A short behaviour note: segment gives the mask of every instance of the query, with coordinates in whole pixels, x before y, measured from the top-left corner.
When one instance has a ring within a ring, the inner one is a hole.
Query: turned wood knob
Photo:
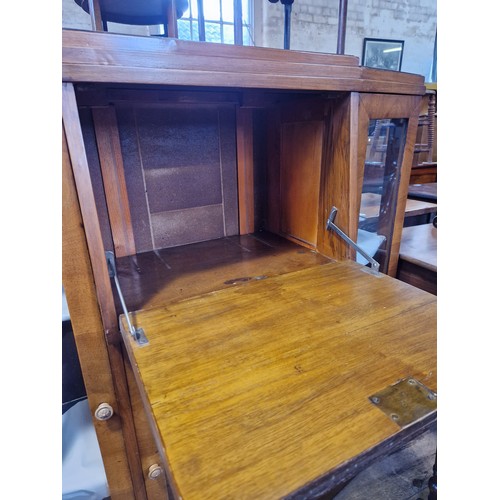
[[[158,464],[154,464],[150,466],[148,470],[148,477],[151,479],[155,479],[159,477],[162,473],[162,469]]]
[[[102,421],[108,420],[112,417],[114,412],[112,406],[107,403],[101,403],[96,409],[94,414],[96,419]]]

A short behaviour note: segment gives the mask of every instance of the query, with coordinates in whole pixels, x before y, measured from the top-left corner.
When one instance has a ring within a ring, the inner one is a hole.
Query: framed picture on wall
[[[364,38],[362,60],[362,65],[368,67],[398,71],[401,71],[401,66],[403,54],[404,42],[403,40],[396,40],[369,38]]]

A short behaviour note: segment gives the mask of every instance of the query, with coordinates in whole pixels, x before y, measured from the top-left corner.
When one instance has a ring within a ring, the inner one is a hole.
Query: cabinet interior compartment
[[[124,293],[132,309],[148,307],[163,302],[265,276],[287,272],[330,260],[317,252],[318,234],[325,230],[320,215],[321,179],[330,157],[325,156],[325,134],[335,108],[335,95],[290,92],[213,90],[128,87],[108,87],[96,85],[81,88],[77,93],[81,123],[104,246],[116,254],[119,276],[124,282]]]

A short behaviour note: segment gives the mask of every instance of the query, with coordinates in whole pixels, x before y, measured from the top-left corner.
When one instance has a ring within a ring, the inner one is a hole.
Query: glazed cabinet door
[[[421,98],[417,96],[401,96],[370,94],[361,94],[359,99],[358,118],[358,147],[356,189],[356,220],[358,224],[357,237],[358,243],[380,263],[380,271],[394,277],[396,273],[403,222],[415,142]],[[366,260],[358,255],[357,261],[366,265]]]

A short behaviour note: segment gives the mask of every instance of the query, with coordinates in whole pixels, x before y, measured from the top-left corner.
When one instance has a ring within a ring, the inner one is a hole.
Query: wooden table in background
[[[403,228],[400,250],[398,269],[396,277],[401,280],[434,294],[437,294],[437,230],[432,223]]]
[[[437,203],[437,182],[432,183],[418,184],[410,184],[408,191],[408,198],[415,200],[419,200]]]
[[[430,218],[432,214],[437,214],[437,204],[426,201],[424,201],[413,199],[407,199],[405,209],[405,222],[417,217],[426,215]],[[380,208],[381,195],[374,193],[362,193],[361,198],[360,214],[367,222],[378,217]],[[428,219],[424,222],[430,222]]]

